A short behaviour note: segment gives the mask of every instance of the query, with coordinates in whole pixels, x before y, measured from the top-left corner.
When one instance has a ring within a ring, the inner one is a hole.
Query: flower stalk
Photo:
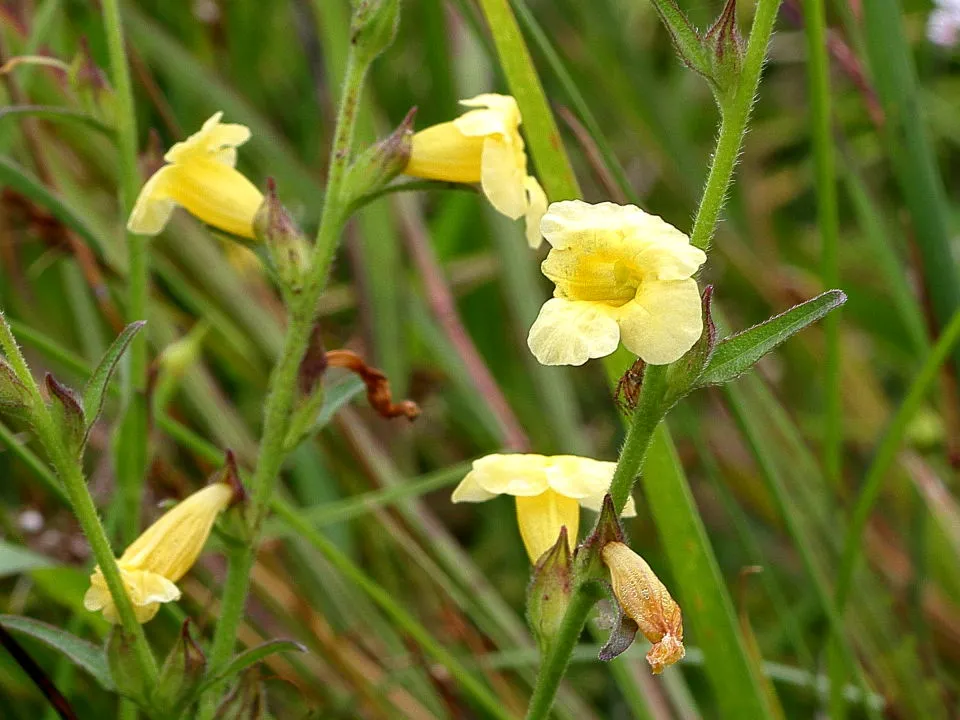
[[[745,55],[738,89],[731,102],[721,107],[721,119],[718,139],[706,185],[696,215],[690,238],[692,246],[707,251],[726,199],[758,86],[767,48],[781,0],[759,0]],[[611,493],[617,510],[622,508],[630,496],[655,430],[667,409],[662,402],[666,387],[667,366],[651,366],[646,367],[638,405],[633,417],[611,486]],[[565,670],[596,599],[582,586],[575,591],[550,653],[542,659],[537,681],[528,709],[527,720],[541,720],[548,717]]]
[[[288,305],[288,327],[281,355],[269,379],[263,434],[256,469],[250,484],[250,543],[230,555],[220,614],[209,658],[212,673],[226,666],[233,650],[249,587],[250,576],[259,542],[260,530],[286,454],[285,442],[291,414],[298,389],[298,375],[301,362],[309,346],[316,306],[327,280],[342,228],[348,216],[351,199],[343,196],[342,188],[351,154],[359,100],[368,68],[375,56],[361,50],[357,44],[351,44],[349,52],[331,153],[328,178],[320,223],[302,293]],[[214,713],[213,693],[207,692],[199,717],[209,719]]]

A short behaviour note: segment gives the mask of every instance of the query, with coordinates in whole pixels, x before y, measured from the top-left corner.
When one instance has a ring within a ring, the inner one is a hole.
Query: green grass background
[[[960,455],[959,352],[938,341],[959,308],[957,232],[960,71],[956,52],[932,47],[924,36],[927,3],[872,0],[860,5],[828,2],[829,95],[810,97],[804,15],[796,1],[783,5],[733,190],[701,281],[714,284],[725,331],[746,327],[836,284],[849,295],[832,341],[820,325],[798,335],[734,385],[693,395],[669,416],[669,426],[747,648],[775,716],[873,716],[881,698],[890,717],[955,717],[960,653],[960,510],[954,497]],[[541,453],[576,452],[614,460],[623,434],[601,362],[574,369],[540,368],[526,350],[525,333],[550,288],[523,242],[522,227],[500,217],[474,192],[393,195],[368,207],[349,225],[320,311],[327,346],[361,348],[425,413],[414,425],[373,417],[360,396],[342,409],[286,467],[285,493],[317,530],[305,536],[277,518],[260,556],[241,642],[291,636],[309,646],[309,654],[273,658],[264,671],[275,718],[456,718],[485,716],[410,628],[321,550],[332,542],[514,714],[523,714],[538,660],[521,615],[528,570],[509,500],[453,507],[447,497],[474,457],[520,443]],[[415,105],[418,128],[454,117],[457,99],[488,91],[512,92],[534,108],[531,69],[539,76],[566,152],[546,141],[547,114],[527,114],[532,161],[550,195],[636,203],[689,232],[719,121],[708,86],[678,62],[650,4],[638,1],[404,0],[398,40],[375,65],[359,121],[361,141],[384,135]],[[126,268],[109,92],[79,95],[59,71],[23,66],[2,79],[0,121],[0,300],[35,369],[78,383],[119,329]],[[347,0],[148,2],[124,3],[142,149],[172,144],[217,110],[251,127],[254,139],[240,151],[240,168],[258,184],[274,176],[283,199],[308,232],[315,229],[349,31]],[[227,446],[249,467],[255,457],[266,377],[282,341],[283,313],[267,277],[231,265],[224,242],[180,214],[151,247],[153,280],[149,333],[154,355],[201,319],[211,324],[200,362],[188,372],[152,437],[155,454],[143,507],[150,518],[159,500],[196,489]],[[0,429],[1,607],[98,640],[106,626],[80,607],[89,559],[77,526],[34,455],[27,429],[12,423]],[[688,659],[658,678],[650,678],[640,645],[608,667],[586,635],[557,704],[558,718],[720,718],[735,689],[718,683],[701,650],[712,638],[688,619]],[[98,8],[80,0],[4,4],[0,12],[2,58],[37,52],[71,60],[85,41],[97,67],[108,62]],[[667,509],[654,516],[658,461],[638,493],[639,517],[627,524],[634,545],[675,592],[687,617],[707,618],[723,609],[698,606],[687,578],[681,584]],[[224,564],[214,551],[184,581],[185,599],[146,627],[155,647],[165,653],[185,613],[210,631]],[[47,648],[27,644],[84,718],[114,715],[115,699]],[[843,642],[860,667],[828,662],[831,619],[850,526],[868,517],[843,617]],[[0,655],[5,718],[53,717],[32,685],[6,655]],[[115,529],[109,448],[110,405],[86,459],[91,487]],[[816,180],[810,107],[828,99],[836,173]],[[821,233],[816,207],[836,184],[839,233]],[[719,2],[683,2],[693,23],[705,29],[720,10]],[[504,39],[506,8],[517,18],[532,66]],[[506,404],[478,382],[477,361],[487,366]],[[25,508],[41,512],[43,530],[28,531],[20,523]],[[738,15],[745,32],[754,8],[744,1]],[[24,104],[70,112],[12,112]],[[829,699],[832,678],[846,702]]]

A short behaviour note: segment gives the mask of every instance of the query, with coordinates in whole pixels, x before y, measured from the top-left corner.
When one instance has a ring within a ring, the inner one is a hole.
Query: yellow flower
[[[562,527],[567,527],[568,543],[575,544],[578,531],[580,506],[599,512],[617,464],[574,456],[546,456],[531,454],[493,454],[474,461],[472,469],[454,491],[452,502],[482,502],[502,494],[515,496],[518,522],[522,538],[531,561],[535,564],[541,555],[556,544]],[[632,497],[623,511],[626,517],[637,514]]]
[[[659,674],[666,667],[684,658],[682,612],[666,588],[644,560],[623,543],[612,542],[605,545],[602,551],[602,557],[609,570],[614,593],[624,613],[636,622],[640,631],[653,645],[646,657],[654,674]]]
[[[154,173],[141,190],[127,225],[129,232],[154,236],[162,231],[176,206],[181,206],[202,221],[226,232],[253,239],[253,218],[263,200],[261,192],[243,175],[235,169],[237,158],[236,148],[247,141],[251,134],[247,127],[237,124],[220,124],[222,113],[218,112],[205,122],[200,131],[172,147],[164,157],[167,164]]]
[[[191,567],[198,557],[220,512],[228,506],[234,497],[235,489],[224,483],[214,483],[191,495],[163,515],[129,546],[118,561],[125,587],[134,606],[138,622],[145,623],[155,617],[161,603],[177,601],[182,593],[175,584]],[[91,612],[102,610],[105,618],[112,623],[119,623],[117,610],[100,569],[96,567],[91,576],[91,586],[84,598],[84,607]]]
[[[621,340],[626,348],[650,364],[668,364],[678,359],[690,349],[702,332],[701,302],[694,274],[707,258],[701,250],[690,245],[687,236],[658,217],[647,214],[636,206],[607,203],[592,205],[577,200],[552,203],[542,221],[540,229],[552,247],[541,269],[556,285],[554,297],[545,303],[529,332],[528,345],[540,363],[547,365],[580,365],[591,359],[612,354]]]
[[[540,220],[547,207],[546,196],[536,179],[527,174],[527,159],[519,129],[522,119],[514,97],[495,94],[483,94],[460,102],[465,106],[474,108],[453,121],[426,128],[413,136],[410,157],[404,173],[410,176],[461,183],[480,183],[484,193],[496,210],[514,220],[525,216],[527,241],[534,250],[541,245]]]

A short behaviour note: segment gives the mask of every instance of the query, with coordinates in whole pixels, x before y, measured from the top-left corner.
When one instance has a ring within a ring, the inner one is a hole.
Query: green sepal
[[[217,709],[214,720],[264,720],[266,716],[266,698],[259,672],[255,667],[245,672],[241,675],[237,684],[223,700]]]
[[[279,279],[285,300],[288,304],[301,293],[310,268],[310,244],[286,208],[280,203],[274,178],[268,178],[266,191],[263,202],[254,217],[253,226],[255,236],[266,246],[271,266]]]
[[[568,606],[572,592],[572,558],[569,546],[567,528],[563,525],[556,543],[539,558],[533,570],[527,592],[526,612],[528,623],[537,641],[542,655],[546,655],[558,632]]]
[[[171,649],[161,668],[156,688],[151,698],[151,704],[170,717],[180,717],[185,710],[195,698],[204,678],[207,663],[204,653],[191,636],[189,617],[183,624],[177,640]]]
[[[84,409],[82,401],[75,391],[59,382],[51,373],[45,375],[44,383],[49,395],[49,410],[60,437],[68,451],[78,457],[82,452],[86,439],[87,427]]]
[[[142,706],[147,706],[146,700],[153,689],[150,685],[148,679],[143,676],[134,649],[134,639],[119,625],[114,625],[106,639],[106,655],[113,683],[118,693],[133,700]]]
[[[0,356],[0,411],[21,419],[29,419],[33,404],[33,398],[27,386],[19,379],[14,370],[2,356]]]
[[[736,7],[736,0],[727,0],[719,17],[703,37],[711,67],[710,79],[718,104],[723,107],[733,100],[739,88],[745,49],[745,44],[737,26]]]
[[[590,581],[605,580],[608,576],[602,557],[603,547],[610,542],[617,542],[626,543],[625,535],[611,496],[609,492],[604,498],[601,510],[594,528],[577,550],[574,562],[574,573],[578,586]]]
[[[355,49],[358,61],[367,65],[391,45],[396,35],[399,23],[399,10],[400,0],[355,0],[351,29],[351,42]]]
[[[416,108],[412,108],[399,126],[389,135],[360,153],[352,163],[346,174],[341,191],[341,196],[345,205],[354,206],[362,201],[363,196],[381,189],[403,172],[408,163],[412,147],[413,125]]]

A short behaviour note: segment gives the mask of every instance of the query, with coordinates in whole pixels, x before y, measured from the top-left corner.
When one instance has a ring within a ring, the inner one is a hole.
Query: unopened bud
[[[390,135],[368,148],[355,159],[347,173],[342,190],[344,200],[348,203],[354,203],[364,195],[375,191],[383,187],[398,175],[402,173],[408,164],[412,147],[413,125],[416,108],[412,108],[402,122]]]
[[[81,104],[88,113],[102,120],[109,126],[114,125],[116,97],[102,69],[97,66],[93,59],[87,38],[83,35],[80,39],[80,47],[70,66],[68,75],[70,82],[77,94]]]
[[[353,17],[351,25],[351,42],[355,47],[361,62],[368,64],[391,45],[396,35],[399,19],[399,0],[355,0]]]
[[[719,17],[704,36],[704,41],[709,57],[711,68],[710,77],[718,102],[722,105],[732,98],[738,88],[743,64],[744,42],[737,25],[736,8],[736,0],[727,0]]]
[[[137,661],[134,649],[134,638],[119,625],[115,625],[108,636],[106,643],[106,651],[109,669],[115,686],[119,694],[137,701],[143,705],[150,689]]]
[[[238,683],[224,699],[215,714],[215,720],[261,720],[266,717],[266,700],[262,682],[260,678],[259,671],[254,668],[243,673],[239,679]]]
[[[187,372],[191,368],[197,363],[201,355],[204,341],[210,329],[209,323],[200,321],[185,335],[165,348],[157,358],[157,378],[153,395],[153,404],[156,409],[164,409],[169,403],[180,382]]]
[[[0,357],[0,410],[16,417],[22,417],[26,415],[33,403],[29,390],[17,376],[13,369],[1,355]]]
[[[604,563],[609,568],[614,595],[624,614],[637,624],[639,630],[653,645],[646,657],[654,674],[659,674],[666,668],[684,657],[682,614],[680,609],[660,580],[643,559],[622,542],[612,542],[604,546],[602,553]]]
[[[206,668],[206,658],[201,649],[192,638],[190,632],[190,619],[184,622],[179,636],[161,668],[156,691],[152,699],[154,704],[173,717],[179,717],[193,698],[203,679]]]
[[[527,593],[527,619],[540,648],[542,654],[546,654],[558,632],[568,605],[572,591],[572,559],[568,539],[566,526],[562,526],[556,543],[552,548],[542,555],[535,566]]]
[[[653,0],[654,7],[661,21],[669,33],[675,49],[682,62],[699,74],[709,78],[710,70],[710,64],[700,38],[697,32],[677,5],[675,0]]]
[[[271,259],[284,290],[295,294],[299,292],[309,267],[309,246],[298,226],[279,200],[274,180],[270,177],[267,181],[267,190],[263,201],[254,218],[253,225],[255,236],[268,247]]]
[[[50,398],[49,407],[52,418],[66,447],[73,453],[78,455],[82,451],[86,437],[86,420],[82,400],[72,389],[61,383],[48,372],[45,377],[45,384]]]

